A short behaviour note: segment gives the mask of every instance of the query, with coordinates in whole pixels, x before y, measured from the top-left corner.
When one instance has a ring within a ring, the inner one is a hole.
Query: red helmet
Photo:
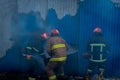
[[[53,29],[51,33],[52,34],[59,34],[59,31],[57,29]]]
[[[48,39],[49,35],[50,34],[46,32],[40,35],[43,39]]]
[[[98,32],[98,33],[102,32],[101,28],[97,27],[98,28],[95,28],[93,32]]]

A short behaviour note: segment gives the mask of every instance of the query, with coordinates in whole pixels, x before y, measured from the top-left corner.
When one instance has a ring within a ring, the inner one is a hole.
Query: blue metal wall
[[[58,18],[57,14],[54,9],[49,9],[48,12],[48,26],[50,26],[52,28],[56,28],[60,31],[60,35],[64,38],[69,45],[73,45],[77,47],[79,47],[80,31],[80,14],[79,1],[78,3],[78,7],[77,12],[74,16],[68,15],[66,15],[61,19]],[[78,60],[79,56],[79,52],[74,53],[69,55],[68,56],[65,67],[65,73],[69,75],[80,75],[78,74],[82,72],[79,72],[79,64],[80,66],[79,62],[79,58]],[[64,9],[61,9],[63,12],[65,8],[62,8]],[[73,3],[71,2],[73,1],[69,2],[67,3]],[[69,10],[69,7],[65,7],[68,8]]]
[[[86,51],[85,50],[86,45],[85,45],[89,37],[91,36],[92,32],[93,29],[98,26],[99,28],[100,26],[103,30],[103,32],[105,36],[110,44],[111,48],[111,51],[108,56],[108,61],[107,61],[105,74],[111,76],[120,76],[119,74],[120,72],[120,67],[119,69],[120,63],[120,57],[119,52],[120,54],[119,46],[120,37],[119,39],[119,33],[120,27],[119,29],[120,23],[119,24],[120,18],[120,9],[116,7],[115,6],[110,0],[87,0],[83,3],[81,3],[80,8],[80,54]],[[87,63],[88,62],[84,59],[80,58],[80,61],[82,61],[83,63]],[[87,64],[83,64],[85,65],[81,65],[80,64],[81,68],[85,66],[86,68]],[[84,70],[85,69],[80,69],[80,72]],[[80,62],[78,62],[80,63],[82,63]]]
[[[105,73],[106,76],[119,76],[120,71],[119,66],[120,68],[120,57],[119,52],[120,54],[119,45],[119,30],[120,22],[119,24],[120,18],[120,9],[114,6],[116,5],[109,0],[86,0],[82,2],[80,2],[80,3],[78,11],[76,15],[74,16],[70,16],[66,15],[63,19],[59,20],[56,18],[54,10],[49,10],[48,16],[48,20],[49,24],[47,25],[51,25],[56,27],[60,30],[61,34],[66,40],[69,43],[78,44],[79,46],[79,52],[72,55],[69,56],[71,56],[70,59],[72,59],[67,61],[69,62],[65,64],[68,64],[66,65],[68,70],[66,70],[67,71],[72,73],[74,74],[78,73],[76,74],[84,75],[86,72],[88,65],[88,60],[83,57],[82,54],[86,52],[86,45],[87,41],[92,34],[92,30],[96,27],[101,27],[103,31],[104,35],[107,39],[110,44],[111,48],[111,52],[108,55],[108,60],[106,64],[106,68]],[[73,67],[68,67],[70,65]],[[71,69],[73,70],[69,71]],[[73,65],[75,66],[72,66]]]
[[[22,42],[19,42],[21,47],[24,47],[27,43],[31,37],[30,34],[40,30],[40,33],[46,31],[50,32],[52,28],[58,28],[60,32],[62,37],[69,43],[67,44],[73,45],[80,48],[79,49],[78,52],[68,55],[68,58],[66,62],[65,69],[65,73],[71,75],[69,74],[76,75],[83,75],[86,73],[88,66],[88,59],[85,58],[81,55],[86,52],[86,45],[89,38],[92,34],[93,29],[96,27],[101,27],[105,36],[110,44],[111,48],[111,52],[108,55],[108,59],[106,65],[105,75],[108,76],[118,76],[120,77],[120,53],[120,46],[119,48],[120,40],[119,36],[120,22],[119,24],[120,18],[120,8],[115,7],[114,3],[111,2],[111,0],[83,0],[81,3],[79,0],[75,0],[75,1],[79,2],[77,4],[78,7],[76,11],[76,14],[73,15],[67,14],[59,18],[57,11],[53,8],[48,8],[47,15],[46,13],[46,18],[42,18],[40,13],[33,10],[31,12],[27,13],[19,13],[18,16],[18,21],[17,25],[13,25],[15,26],[13,30],[12,28],[12,32],[15,32],[15,31],[18,33],[14,34],[12,33],[12,37],[16,38],[14,39],[18,39]],[[21,54],[20,49],[16,48],[10,52],[6,52],[10,54],[8,54],[4,57],[0,59],[0,71],[4,70],[8,71],[13,70],[23,70],[23,72],[27,70],[28,69],[28,65],[26,61],[25,57],[21,57]],[[64,12],[67,9],[65,8],[72,9],[72,7],[71,7],[68,7],[64,8],[58,8]],[[69,2],[70,1],[64,3],[73,5],[74,0],[72,0]],[[49,4],[45,7],[46,11],[49,5],[56,4],[57,0],[54,4],[54,2]],[[61,3],[63,4],[61,0],[59,3]],[[12,65],[8,67],[7,65]],[[36,8],[35,6],[34,4],[34,8]]]

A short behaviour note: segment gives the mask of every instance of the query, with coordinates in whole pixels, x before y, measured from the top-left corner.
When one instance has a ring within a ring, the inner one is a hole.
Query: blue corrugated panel
[[[110,44],[111,48],[111,52],[108,55],[108,60],[106,66],[105,74],[108,76],[120,76],[119,74],[120,70],[119,68],[120,64],[119,53],[120,53],[119,46],[120,37],[119,39],[120,22],[119,24],[120,18],[119,19],[120,15],[120,11],[118,7],[117,9],[110,0],[86,0],[85,3],[81,4],[80,9],[80,45],[81,43],[80,48],[80,53],[84,53],[85,51],[85,49],[87,41],[92,34],[92,30],[96,27],[101,27],[105,36]],[[80,68],[83,68],[81,67],[86,66],[86,69],[84,71],[87,69],[87,62],[88,64],[87,60],[80,58],[80,60],[78,61],[82,61],[84,65],[83,64]],[[83,69],[78,69],[81,71],[79,72],[83,71]],[[78,62],[80,63],[82,62],[80,62]]]
[[[26,8],[22,10],[19,3],[19,8],[18,12],[23,11],[23,13],[18,14],[18,23],[11,31],[11,32],[16,32],[16,34],[11,33],[11,37],[15,40],[21,41],[22,42],[18,42],[23,46],[21,47],[25,47],[32,35],[30,34],[35,34],[36,32],[37,31],[41,33],[45,31],[49,31],[50,32],[52,28],[58,28],[62,37],[66,40],[68,44],[72,46],[75,46],[80,49],[76,52],[68,55],[68,58],[66,62],[65,69],[65,73],[69,75],[85,75],[88,67],[88,59],[85,58],[81,55],[86,52],[86,45],[89,38],[92,34],[93,29],[96,27],[101,27],[105,36],[110,44],[111,48],[111,52],[108,55],[108,59],[106,64],[105,75],[108,76],[119,76],[120,78],[120,53],[120,48],[119,46],[120,42],[119,33],[120,35],[119,29],[120,31],[120,10],[119,6],[115,7],[114,2],[113,4],[111,0],[83,0],[83,1],[79,3],[79,0],[69,0],[63,3],[63,1],[59,1],[59,4],[68,6],[69,3],[72,7],[65,7],[56,5],[54,5],[58,3],[57,0],[51,0],[55,2],[52,2],[49,0],[49,3],[45,2],[45,4],[49,4],[45,7],[45,10],[40,9],[40,11],[44,11],[45,15],[44,16],[38,12],[34,12],[34,10],[30,12],[28,11],[32,8],[32,4],[29,5],[31,8],[28,9]],[[26,59],[23,57],[19,57],[21,56],[21,52],[19,52],[19,49],[13,48],[15,50],[13,50],[8,54],[0,60],[0,71],[4,70],[8,71],[13,70],[23,70],[23,72],[27,70],[28,69],[28,65]],[[76,13],[71,15],[71,13],[73,13],[69,10],[72,9],[74,13],[75,9],[76,9]],[[34,2],[33,7],[33,8],[37,8],[37,10],[39,10],[36,6]],[[75,4],[72,3],[77,2],[77,9],[75,8]],[[27,10],[28,13],[24,13],[25,10]],[[11,30],[6,29],[9,33],[10,31]],[[28,37],[23,38],[23,35]],[[58,11],[55,9],[58,9],[62,11]],[[46,12],[47,8],[48,6],[48,12],[47,10]],[[69,13],[66,12],[67,9]],[[12,65],[8,67],[7,65]],[[42,8],[44,7],[43,5]],[[55,8],[50,8],[53,7]],[[5,26],[7,25],[2,25]]]

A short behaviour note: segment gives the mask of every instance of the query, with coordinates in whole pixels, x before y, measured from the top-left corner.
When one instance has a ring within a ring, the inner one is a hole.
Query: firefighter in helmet
[[[46,71],[49,78],[49,80],[57,80],[57,76],[59,76],[63,77],[64,75],[64,67],[63,69],[66,59],[67,59],[66,54],[67,56],[67,47],[66,43],[64,39],[60,37],[59,32],[57,29],[53,29],[51,33],[50,37],[47,41],[46,48],[49,55],[51,56],[49,61],[46,67]],[[55,75],[55,70],[56,68],[58,73],[56,74]]]
[[[24,54],[23,55],[27,57],[25,58],[29,61],[28,62],[30,69],[30,75],[31,73],[33,77],[34,75],[37,79],[39,76],[40,75],[44,75],[45,69],[44,59],[43,56],[45,55],[41,55],[44,53],[44,44],[45,40],[47,40],[49,36],[49,34],[48,33],[44,33],[39,36],[35,36],[35,40],[32,36],[32,39],[29,43],[25,48],[24,50]]]
[[[89,66],[87,72],[87,74],[85,78],[87,79],[85,80],[89,80],[91,75],[92,70],[96,67],[100,69],[99,70],[98,80],[102,80],[102,78],[105,66],[105,63],[107,59],[107,53],[108,53],[110,48],[109,48],[108,44],[104,38],[102,32],[101,28],[98,27],[94,29],[93,34],[93,35],[90,39],[88,43],[87,49],[89,54]]]

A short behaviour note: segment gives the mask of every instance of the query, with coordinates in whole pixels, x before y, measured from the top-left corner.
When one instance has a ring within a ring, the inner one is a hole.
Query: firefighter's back
[[[66,56],[67,51],[66,44],[65,40],[62,38],[58,36],[54,36],[56,37],[51,37],[49,41],[50,41],[51,48],[53,55],[53,57],[61,57]]]

